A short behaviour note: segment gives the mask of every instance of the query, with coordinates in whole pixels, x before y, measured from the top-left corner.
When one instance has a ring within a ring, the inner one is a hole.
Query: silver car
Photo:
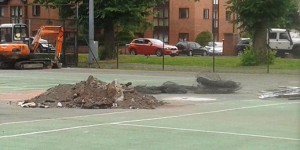
[[[213,42],[209,42],[207,46],[206,47],[208,50],[208,54],[211,55],[222,55],[223,53],[223,42],[214,42],[214,48],[213,46]]]

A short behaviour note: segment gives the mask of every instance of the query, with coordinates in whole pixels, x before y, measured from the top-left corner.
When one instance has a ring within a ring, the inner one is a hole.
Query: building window
[[[209,9],[204,9],[203,12],[203,19],[209,19]]]
[[[23,15],[23,11],[21,6],[12,6],[11,9],[11,16],[14,17],[22,17]]]
[[[179,41],[188,41],[189,39],[189,34],[187,33],[179,33]]]
[[[35,16],[40,16],[40,5],[33,5],[32,8],[32,15]]]
[[[189,18],[189,9],[187,8],[179,8],[179,17],[180,19],[184,19]]]
[[[22,23],[23,10],[21,6],[14,6],[10,7],[10,15],[12,19],[12,23]]]
[[[153,37],[153,38],[158,39],[164,42],[165,43],[169,43],[169,41],[168,32],[162,32],[156,31],[158,32],[154,32]]]
[[[231,11],[226,11],[226,12],[225,16],[226,14],[225,18],[226,16],[226,21],[231,21]]]
[[[169,26],[168,22],[169,18],[168,20],[169,16],[169,12],[168,8],[162,7],[161,8],[157,8],[155,9],[156,13],[156,15],[154,17],[154,26]]]
[[[169,3],[165,3],[163,4],[157,5],[154,9],[155,15],[153,16],[154,26],[153,34],[153,38],[158,39],[164,42],[165,43],[169,43]]]
[[[214,23],[214,28],[218,28],[219,26],[219,24],[218,21],[219,23],[218,18],[219,18],[218,15],[218,11],[214,11],[213,13]]]
[[[4,7],[2,6],[0,6],[0,17],[3,17],[4,15]]]

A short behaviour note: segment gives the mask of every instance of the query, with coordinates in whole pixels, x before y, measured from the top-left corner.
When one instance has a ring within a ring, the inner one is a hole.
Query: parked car
[[[176,46],[178,49],[180,54],[184,54],[189,56],[198,55],[206,56],[208,53],[208,52],[207,48],[201,46],[199,43],[190,41],[186,41],[182,42],[178,42],[176,45]]]
[[[53,45],[46,40],[44,39],[40,39],[39,42],[38,52],[41,53],[55,53],[56,49]],[[33,41],[34,37],[30,37],[30,45],[32,41]]]
[[[213,46],[213,42],[208,42],[208,45],[206,47],[208,50],[208,54],[211,55],[222,55],[223,53],[223,42],[214,42],[214,49]]]
[[[250,46],[251,40],[250,38],[241,38],[237,44],[235,50],[236,48],[236,52],[239,57],[244,51],[244,50]]]
[[[162,56],[163,54],[166,55],[175,56],[179,55],[179,52],[177,47],[172,45],[164,44],[161,40],[150,38],[136,38],[138,39],[134,39],[128,46],[128,50],[131,55],[153,55]],[[163,49],[164,47],[164,51]]]

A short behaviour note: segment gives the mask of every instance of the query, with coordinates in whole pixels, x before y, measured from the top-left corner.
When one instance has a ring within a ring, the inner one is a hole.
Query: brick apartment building
[[[148,18],[153,21],[154,27],[148,30],[144,33],[144,37],[151,37],[163,40],[163,38],[166,43],[175,44],[179,41],[186,40],[194,41],[197,35],[198,34],[203,31],[207,31],[212,32],[212,20],[213,16],[216,16],[216,20],[214,24],[215,37],[217,41],[222,41],[224,38],[224,33],[233,33],[237,30],[233,24],[229,21],[234,18],[233,14],[226,10],[226,0],[202,0],[200,2],[196,2],[193,0],[168,0],[165,5],[160,5],[154,9],[157,15]],[[17,23],[25,23],[29,25],[32,36],[41,25],[45,25],[49,24],[54,25],[59,25],[63,24],[59,20],[59,9],[45,8],[47,7],[32,4],[34,0],[0,0],[0,23],[6,23],[10,22]],[[68,27],[72,26],[75,27],[74,22],[66,25]],[[214,1],[215,12],[213,12],[213,1]]]
[[[57,9],[48,9],[45,7],[38,5],[36,5],[32,4],[34,0],[0,0],[0,23],[26,23],[30,28],[31,34],[34,34],[38,29],[41,25],[45,25],[54,24],[53,20],[59,19],[59,10]]]
[[[152,21],[154,26],[143,33],[143,37],[150,37],[160,39],[169,44],[175,44],[179,41],[187,40],[193,42],[198,34],[203,31],[208,31],[212,33],[214,28],[215,37],[216,41],[220,41],[224,40],[224,49],[225,55],[236,55],[233,51],[235,43],[236,45],[238,31],[236,26],[230,22],[236,16],[226,9],[226,2],[229,0],[201,0],[200,2],[196,2],[193,0],[167,0],[166,4],[157,6],[155,9],[156,15],[147,18]],[[0,23],[26,23],[29,27],[30,34],[34,35],[41,25],[60,25],[65,27],[65,37],[74,37],[76,28],[74,19],[66,22],[67,19],[62,20],[59,15],[60,11],[59,9],[47,8],[44,6],[33,4],[33,0],[0,0]],[[214,15],[216,19],[213,25],[212,21]],[[298,3],[300,9],[300,0]]]
[[[214,6],[215,11],[213,13],[213,0],[202,0],[199,2],[195,2],[192,0],[169,0],[165,5],[161,5],[155,8],[157,15],[148,19],[153,19],[154,27],[145,32],[144,36],[157,38],[163,40],[168,43],[173,44],[183,40],[194,41],[197,35],[198,34],[203,31],[208,31],[212,33],[212,21],[213,15],[216,16],[216,20],[214,24],[215,35],[216,41],[222,41],[224,38],[224,33],[232,33],[236,32],[236,26],[230,22],[235,16],[229,12],[231,11],[226,10],[226,0],[214,0]]]
[[[76,28],[76,20],[62,19],[60,17],[60,10],[57,8],[52,8],[41,5],[34,4],[33,1],[35,0],[0,0],[0,24],[5,23],[24,23],[28,25],[29,29],[29,33],[33,36],[41,26],[46,25],[53,25],[64,26],[65,28],[65,36],[71,35],[74,36]],[[69,7],[71,6],[66,6]]]

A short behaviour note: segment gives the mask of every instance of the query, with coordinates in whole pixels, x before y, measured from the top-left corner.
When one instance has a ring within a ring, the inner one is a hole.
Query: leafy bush
[[[206,46],[208,43],[209,42],[212,40],[212,34],[208,31],[204,31],[200,33],[199,33],[196,38],[195,41],[196,42],[200,44],[202,46]]]
[[[105,58],[106,52],[104,47],[99,47],[98,50],[98,56],[100,60],[105,60]]]
[[[270,52],[269,50],[268,58],[266,63],[273,64],[274,64],[276,57],[276,51],[275,50],[271,50]]]
[[[241,65],[244,66],[254,66],[259,64],[258,62],[258,58],[256,53],[250,48],[246,48],[240,58],[241,58]]]
[[[130,31],[123,30],[123,31],[118,32],[117,35],[117,42],[122,45],[129,43],[135,38],[134,34]]]
[[[259,54],[254,51],[254,50],[250,48],[246,48],[248,49],[245,49],[243,54],[241,56],[241,65],[246,66],[253,66],[261,64],[274,64],[275,60],[276,51],[269,51],[269,52],[266,59],[260,60],[259,59]],[[260,55],[262,55],[261,53]]]

